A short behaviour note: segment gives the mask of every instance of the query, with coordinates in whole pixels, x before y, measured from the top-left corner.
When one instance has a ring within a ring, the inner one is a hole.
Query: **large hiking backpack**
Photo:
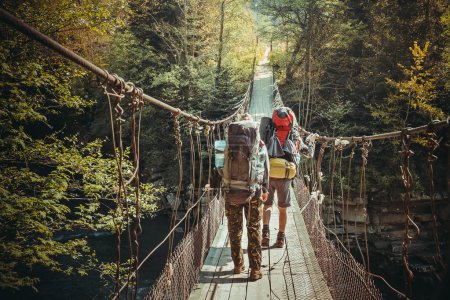
[[[272,116],[272,120],[274,127],[276,130],[276,134],[280,142],[283,148],[285,142],[289,135],[294,124],[295,116],[294,112],[290,108],[286,107],[282,107],[275,110],[274,111]]]
[[[296,123],[295,114],[289,107],[282,107],[274,110],[272,117],[272,122],[271,127],[268,127],[268,136],[270,136],[267,147],[270,158],[270,178],[281,178],[290,179],[295,176],[300,157],[297,150],[297,144],[292,139],[294,130],[298,130],[294,126]]]
[[[282,107],[275,110],[274,109],[271,126],[268,127],[267,134],[270,137],[267,145],[269,157],[274,158],[274,157],[283,158],[290,162],[299,163],[298,147],[299,148],[298,140],[294,141],[293,138],[298,139],[299,135],[296,126],[297,124],[294,112],[289,107]]]
[[[260,142],[259,124],[253,121],[246,120],[232,123],[228,127],[227,145],[225,149],[225,159],[223,173],[224,190],[228,192],[228,200],[233,203],[244,203],[252,198],[258,188],[263,180],[264,176],[264,161],[267,155],[265,151],[265,147],[260,147]]]

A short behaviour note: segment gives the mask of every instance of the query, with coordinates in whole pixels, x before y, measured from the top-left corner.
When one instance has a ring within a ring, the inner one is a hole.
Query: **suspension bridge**
[[[247,271],[234,276],[229,246],[226,220],[223,215],[224,201],[220,190],[202,192],[202,178],[198,179],[193,185],[196,190],[190,200],[188,208],[183,218],[176,219],[180,202],[181,179],[173,209],[171,231],[161,243],[168,242],[170,250],[166,265],[158,279],[143,298],[148,299],[383,299],[382,293],[374,283],[375,277],[401,298],[411,298],[412,271],[408,261],[408,248],[420,229],[410,211],[412,180],[409,170],[409,160],[412,155],[410,148],[413,136],[427,134],[428,144],[430,178],[434,177],[433,170],[434,152],[442,140],[438,134],[449,130],[449,119],[414,128],[406,128],[400,131],[361,137],[332,137],[318,136],[317,141],[320,146],[317,157],[309,162],[295,181],[294,187],[296,199],[288,212],[288,222],[286,230],[286,247],[281,249],[269,247],[263,251],[263,279],[249,282]],[[104,80],[103,87],[112,107],[110,112],[113,135],[117,137],[117,130],[123,117],[123,100],[129,93],[131,102],[132,122],[144,104],[150,104],[172,113],[180,173],[182,172],[180,119],[184,119],[189,128],[196,128],[197,146],[191,136],[191,150],[197,148],[200,162],[202,145],[199,124],[204,124],[204,142],[207,146],[209,169],[205,182],[210,180],[214,139],[222,137],[228,124],[245,112],[249,112],[257,120],[264,116],[271,116],[272,109],[283,104],[267,60],[257,65],[247,92],[237,109],[225,119],[213,121],[196,116],[147,95],[142,90],[84,59],[0,8],[0,19],[4,22],[90,71]],[[401,177],[405,191],[403,196],[404,238],[401,250],[406,277],[405,291],[401,292],[393,287],[382,277],[371,273],[367,237],[367,209],[365,181],[367,160],[373,141],[394,138],[401,142]],[[330,149],[333,157],[342,157],[344,149],[351,149],[350,164],[356,146],[360,146],[362,158],[360,196],[361,202],[353,214],[354,230],[349,230],[349,218],[336,222],[337,205],[342,205],[341,216],[352,215],[344,196],[339,204],[333,197],[332,186],[327,207],[319,194],[324,190],[321,172],[326,149]],[[130,258],[136,263],[129,274],[121,278],[117,272],[113,299],[137,298],[139,270],[150,266],[144,265],[156,249],[142,255],[137,248]],[[121,190],[127,184],[134,183],[139,191],[139,150],[134,150],[135,170],[131,179],[120,176],[117,202],[124,201]],[[173,231],[195,214],[194,223],[178,245],[173,244]],[[361,264],[353,257],[347,244],[353,236],[363,259]],[[434,189],[429,194],[436,234],[438,229]],[[277,233],[278,215],[275,210],[271,215],[271,233]],[[440,243],[436,236],[436,260],[441,260]],[[324,216],[329,217],[331,211],[333,229],[323,223]],[[307,171],[312,183],[306,188],[302,176]],[[358,242],[357,223],[363,227],[360,233],[362,245]],[[138,149],[139,136],[133,138],[133,149]],[[138,193],[134,204],[139,212]],[[138,235],[135,228],[134,240],[138,246]],[[132,123],[132,133],[139,132]],[[336,227],[337,223],[341,224],[340,233]],[[117,171],[122,174],[119,162]],[[246,242],[245,237],[243,243],[245,249]],[[271,241],[276,239],[272,234]]]

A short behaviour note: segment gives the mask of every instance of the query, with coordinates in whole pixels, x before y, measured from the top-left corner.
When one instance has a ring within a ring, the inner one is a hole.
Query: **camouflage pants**
[[[232,260],[233,260],[235,266],[243,265],[244,263],[241,242],[243,231],[243,209],[247,223],[248,248],[247,251],[249,260],[249,264],[251,269],[259,270],[261,267],[261,242],[260,223],[262,216],[261,202],[260,197],[255,197],[250,200],[250,203],[236,205],[226,202],[225,206],[225,210],[228,221],[228,228],[230,243]]]

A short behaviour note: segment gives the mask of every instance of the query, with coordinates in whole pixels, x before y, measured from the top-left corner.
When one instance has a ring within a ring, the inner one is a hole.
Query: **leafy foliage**
[[[386,123],[393,123],[393,129],[404,127],[411,121],[411,114],[415,113],[417,118],[423,123],[435,119],[443,119],[445,116],[443,110],[432,105],[437,97],[437,94],[435,85],[436,79],[432,77],[433,72],[427,69],[424,64],[425,59],[427,58],[429,43],[426,43],[423,50],[416,41],[410,49],[414,63],[410,68],[398,64],[405,78],[403,81],[397,82],[388,78],[386,80],[388,85],[392,87],[396,92],[388,96],[387,101],[387,105],[383,105],[382,109],[375,109],[372,114]]]
[[[252,27],[252,18],[246,9],[246,1],[225,1],[225,11],[222,62],[221,72],[217,72],[217,64],[221,1],[189,1],[172,0],[168,1],[130,1],[130,25],[118,35],[112,46],[112,53],[111,67],[124,77],[134,81],[137,86],[144,87],[145,92],[173,106],[206,118],[219,119],[229,114],[240,100],[248,87],[253,57],[255,50],[256,32],[248,29]],[[178,180],[176,163],[175,140],[173,136],[173,124],[171,115],[149,106],[144,108],[142,120],[142,148],[146,150],[141,166],[146,175],[165,184],[174,186]],[[190,144],[187,138],[187,129],[182,128],[184,162],[189,162],[189,152],[185,146]],[[105,123],[92,124],[90,130],[94,136]]]
[[[401,129],[404,125],[413,126],[423,125],[436,118],[444,119],[449,114],[448,97],[448,54],[448,5],[443,1],[395,1],[387,0],[371,2],[351,1],[284,0],[270,1],[253,1],[259,13],[265,15],[264,33],[272,42],[274,50],[271,57],[276,71],[281,93],[286,104],[298,110],[300,124],[307,129],[334,136],[361,136]],[[381,190],[387,194],[401,192],[395,179],[398,174],[398,158],[394,154],[398,145],[383,144],[383,149],[396,148],[394,152],[385,150],[370,156],[372,177],[371,188]],[[388,171],[384,166],[393,166]],[[380,192],[377,197],[384,198]]]
[[[37,266],[42,266],[50,270],[67,274],[86,275],[92,268],[101,268],[94,251],[90,247],[85,236],[94,231],[113,231],[113,217],[118,220],[126,218],[125,212],[118,216],[115,207],[118,177],[116,162],[103,152],[104,142],[99,139],[87,142],[70,133],[80,130],[76,117],[91,108],[97,100],[80,96],[86,93],[77,86],[88,78],[86,72],[68,63],[61,58],[2,25],[0,51],[1,67],[0,74],[0,269],[0,287],[11,289],[26,287],[37,288],[39,280],[30,273]],[[4,6],[26,21],[82,53],[88,53],[93,43],[89,36],[103,36],[102,44],[107,41],[106,34],[121,23],[116,21],[104,22],[109,19],[117,20],[112,10],[120,1],[84,1],[82,5],[72,1],[61,0],[50,3],[43,1],[7,1]],[[147,214],[156,209],[156,197],[161,190],[148,183],[142,183],[142,213]],[[132,163],[126,159],[123,166],[127,177],[132,173]],[[127,200],[132,204],[136,202],[131,191]],[[77,232],[77,238],[60,238]],[[132,219],[136,212],[130,209],[129,214]]]
[[[329,135],[366,135],[410,124],[418,124],[448,115],[449,9],[444,0],[427,1],[285,0],[253,0],[250,5],[255,11],[251,14],[246,0],[154,0],[18,1],[6,0],[0,5],[83,56],[133,82],[148,94],[191,113],[214,119],[226,116],[240,100],[248,86],[255,50],[257,33],[253,26],[254,19],[259,22],[259,31],[273,46],[271,57],[285,103],[298,111],[301,125]],[[117,174],[115,162],[106,151],[115,151],[103,141],[110,136],[105,101],[96,102],[100,94],[92,88],[93,80],[82,70],[2,24],[0,36],[0,232],[0,286],[5,288],[38,287],[38,279],[30,275],[30,270],[38,266],[65,273],[84,275],[92,269],[102,270],[102,278],[112,276],[115,268],[108,262],[100,263],[84,237],[61,239],[64,234],[77,232],[82,236],[94,231],[114,231],[115,220],[123,227],[126,214],[116,210]],[[164,190],[151,184],[157,182],[173,187],[178,180],[175,144],[171,114],[147,105],[143,110],[141,147],[142,207],[144,213],[155,211],[158,194]],[[396,152],[399,145],[387,142],[380,151],[376,146],[370,154],[369,184],[373,190],[388,186],[377,194],[387,198],[392,190],[399,192],[397,175],[398,157],[383,155],[383,151]],[[187,169],[190,154],[186,123],[182,119],[183,161]],[[132,171],[127,149],[123,167],[126,178],[130,178]],[[136,200],[130,190],[127,200],[131,208]],[[360,172],[360,158],[355,158],[355,173]],[[184,186],[189,184],[189,174],[185,171]],[[412,166],[413,173],[419,174],[420,166]],[[78,264],[61,263],[68,258]],[[358,182],[349,183],[356,191]],[[132,208],[129,212],[132,219],[135,213]],[[125,142],[131,137],[124,133]]]

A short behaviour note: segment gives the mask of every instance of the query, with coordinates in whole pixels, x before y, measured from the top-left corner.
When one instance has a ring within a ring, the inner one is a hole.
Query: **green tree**
[[[361,26],[351,19],[345,19],[346,7],[341,1],[318,1],[314,0],[294,1],[289,0],[277,1],[263,1],[258,1],[258,9],[271,20],[269,24],[273,28],[269,32],[274,48],[274,52],[272,56],[273,63],[279,71],[277,77],[280,83],[280,88],[287,105],[298,108],[301,126],[308,128],[313,124],[321,124],[324,115],[320,112],[331,104],[349,96],[342,94],[342,90],[352,85],[352,77],[346,77],[340,76],[339,72],[347,70],[355,63],[355,59],[348,53],[348,49],[360,32]]]
[[[112,46],[111,68],[144,89],[149,94],[171,105],[206,118],[218,119],[228,115],[235,105],[240,101],[248,86],[251,72],[252,61],[255,49],[256,31],[252,30],[252,18],[246,7],[246,1],[226,1],[222,44],[222,60],[220,73],[217,77],[217,67],[219,43],[221,0],[191,1],[172,0],[170,1],[130,1],[130,25],[118,35]],[[177,182],[175,142],[173,136],[173,123],[170,114],[153,107],[144,107],[142,137],[143,149],[148,149],[143,157],[143,170],[155,178],[159,178],[167,184],[172,185]],[[92,124],[90,131],[94,134],[104,126],[101,121],[97,124]],[[183,139],[188,135],[183,122]],[[188,161],[189,155],[188,151],[183,151],[187,158],[183,161]],[[182,145],[190,145],[187,139]]]
[[[55,236],[81,230],[86,233],[100,230],[113,232],[119,223],[119,229],[123,231],[123,218],[136,216],[132,208],[127,212],[116,210],[116,200],[118,176],[116,163],[112,157],[103,153],[104,142],[100,140],[87,141],[78,137],[80,116],[91,108],[96,100],[90,97],[80,96],[90,92],[80,87],[89,80],[86,72],[75,66],[2,24],[1,28],[0,57],[2,67],[0,71],[0,275],[0,288],[5,289],[18,289],[22,287],[38,288],[39,279],[30,272],[38,265],[57,272],[84,275],[93,268],[102,269],[102,262],[97,261],[95,253],[88,245],[86,237],[61,240]],[[113,11],[114,5],[120,5],[124,1],[84,1],[80,3],[67,0],[49,2],[41,1],[5,1],[2,6],[42,31],[88,57],[89,51],[107,45],[115,27],[120,26]],[[155,196],[158,190],[151,185],[142,183],[142,213],[148,213],[155,210]],[[124,159],[122,166],[128,179],[133,169],[131,161]],[[127,200],[133,208],[136,201],[131,191]],[[93,41],[92,36],[97,36],[97,46]],[[93,58],[100,57],[101,53],[96,53]]]
[[[413,63],[409,68],[399,64],[398,66],[401,70],[404,76],[403,81],[395,81],[389,78],[386,79],[387,84],[393,88],[394,92],[387,97],[387,105],[383,105],[373,110],[373,116],[380,119],[385,123],[393,125],[393,129],[399,129],[413,123],[420,124],[436,119],[443,119],[445,116],[444,112],[433,104],[437,97],[436,87],[435,85],[436,79],[432,76],[433,72],[424,64],[428,54],[429,43],[426,43],[422,49],[416,41],[413,46],[409,48],[411,52]]]

